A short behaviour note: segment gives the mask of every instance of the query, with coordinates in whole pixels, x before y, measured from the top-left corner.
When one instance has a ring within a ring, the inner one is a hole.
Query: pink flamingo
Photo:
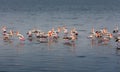
[[[18,32],[16,32],[16,34],[18,37],[20,41],[25,41],[25,39],[23,35]]]

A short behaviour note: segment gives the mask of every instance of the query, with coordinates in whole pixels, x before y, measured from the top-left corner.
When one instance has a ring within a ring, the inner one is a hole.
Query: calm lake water
[[[87,37],[89,34],[92,27],[94,27],[96,31],[97,30],[102,29],[100,28],[106,27],[110,33],[113,29],[116,24],[120,27],[120,4],[119,6],[120,1],[118,0],[115,1],[111,0],[79,0],[0,0],[0,28],[4,25],[6,25],[9,31],[11,29],[16,31],[17,30],[27,38],[26,32],[31,29],[33,28],[37,28],[46,32],[52,28],[54,27],[56,29],[58,26],[63,27],[61,26],[66,26],[69,30],[74,27],[76,28],[79,34],[78,39],[79,40],[76,40],[74,44],[64,44],[63,40],[61,38],[57,41],[59,42],[47,43],[41,43],[34,41],[31,42],[27,40],[23,41],[25,42],[21,42],[15,37],[13,38],[11,42],[4,42],[2,39],[2,32],[0,35],[0,72],[119,72],[120,70],[120,50],[115,49],[115,44],[116,44],[112,38],[108,44],[100,44],[93,40],[88,39]]]

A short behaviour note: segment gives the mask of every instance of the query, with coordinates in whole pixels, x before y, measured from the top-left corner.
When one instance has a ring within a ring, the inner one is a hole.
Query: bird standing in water
[[[25,40],[24,36],[17,31],[16,34],[20,41],[25,41]]]

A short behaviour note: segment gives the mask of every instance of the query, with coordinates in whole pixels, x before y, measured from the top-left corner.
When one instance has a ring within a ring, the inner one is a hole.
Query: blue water
[[[113,38],[107,45],[96,44],[92,41],[87,38],[92,27],[93,27],[97,30],[102,29],[100,28],[106,27],[111,33],[116,23],[120,28],[120,4],[120,0],[67,0],[0,0],[0,28],[4,25],[6,25],[8,29],[16,30],[19,31],[27,38],[26,32],[31,29],[33,28],[37,28],[42,30],[46,32],[52,28],[54,27],[56,29],[58,26],[63,27],[61,26],[66,26],[69,30],[74,27],[78,30],[79,35],[77,40],[74,45],[65,45],[61,39],[56,43],[48,43],[30,42],[26,40],[26,41],[21,43],[17,38],[15,38],[10,42],[5,42],[2,40],[2,36],[0,33],[0,72],[119,72],[120,70],[120,51],[115,48],[115,43]]]

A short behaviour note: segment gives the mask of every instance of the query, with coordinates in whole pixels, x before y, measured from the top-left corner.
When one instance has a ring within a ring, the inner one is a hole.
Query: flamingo
[[[8,27],[4,26],[2,28],[3,35],[5,35],[7,32],[7,28]]]
[[[76,29],[74,27],[71,31],[71,35],[75,37],[77,40],[78,33]]]
[[[23,35],[18,32],[16,32],[16,34],[18,37],[20,41],[25,41],[25,39]]]
[[[67,37],[68,33],[67,27],[66,29],[64,26],[63,31],[64,29],[64,37]]]

